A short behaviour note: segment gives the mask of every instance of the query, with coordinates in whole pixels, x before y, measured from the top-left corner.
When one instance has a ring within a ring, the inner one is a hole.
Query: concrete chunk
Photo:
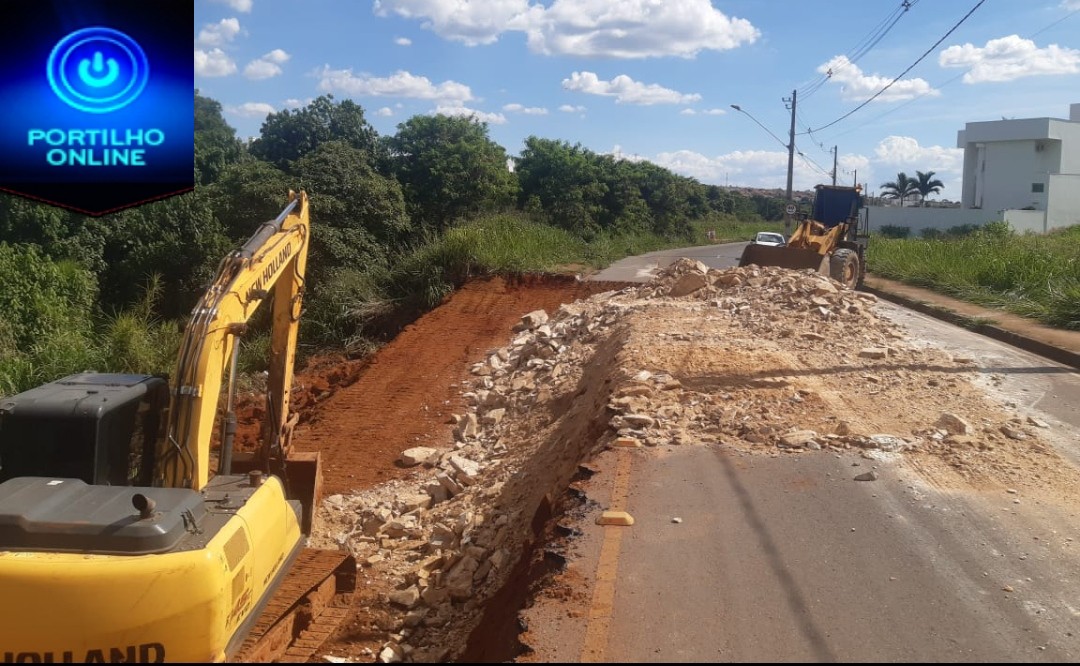
[[[402,452],[400,459],[403,464],[409,467],[432,462],[438,456],[438,450],[430,447],[413,447]]]
[[[600,525],[631,526],[634,524],[634,518],[628,513],[624,511],[605,511],[597,519],[596,523]]]
[[[974,431],[972,427],[967,421],[955,414],[950,412],[943,412],[935,423],[935,427],[942,429],[950,434],[959,435],[967,435]]]

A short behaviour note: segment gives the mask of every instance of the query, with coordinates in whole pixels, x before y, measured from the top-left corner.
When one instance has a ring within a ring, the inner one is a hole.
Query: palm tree
[[[905,172],[899,172],[896,181],[892,182],[886,182],[880,186],[883,190],[881,196],[885,198],[899,199],[902,207],[907,197],[917,192],[917,181],[908,177]]]
[[[919,193],[921,197],[922,205],[926,206],[926,198],[931,194],[939,193],[944,186],[943,182],[937,179],[932,179],[936,172],[932,171],[925,172],[916,171],[915,188]]]

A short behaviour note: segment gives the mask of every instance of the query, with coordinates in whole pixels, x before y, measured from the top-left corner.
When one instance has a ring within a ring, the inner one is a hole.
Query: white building
[[[988,210],[1003,216],[997,219],[1019,218],[1030,222],[1024,226],[1039,232],[1080,223],[1080,104],[1071,104],[1068,120],[1049,118],[1018,119],[967,123],[964,130],[958,132],[957,147],[964,149],[962,208]]]
[[[915,235],[927,227],[943,230],[965,224],[981,225],[991,221],[1005,220],[1018,232],[1030,231],[1044,233],[1053,229],[1080,224],[1080,103],[1071,105],[1068,120],[1044,117],[967,123],[958,133],[957,147],[964,150],[961,203],[960,209],[905,208],[875,207],[867,211],[872,231],[887,225],[909,227]]]

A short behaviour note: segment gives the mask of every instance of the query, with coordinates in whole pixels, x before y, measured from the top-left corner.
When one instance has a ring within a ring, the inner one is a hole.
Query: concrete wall
[[[988,222],[1002,219],[1001,213],[982,209],[903,207],[889,207],[869,206],[864,209],[864,214],[869,218],[869,227],[871,232],[879,231],[882,226],[910,227],[912,237],[917,237],[923,228],[931,228],[943,231],[953,227],[967,224],[980,226]]]
[[[1007,209],[1002,211],[979,209],[951,208],[891,207],[869,206],[863,212],[869,219],[869,230],[877,233],[884,225],[911,228],[910,237],[918,237],[924,227],[945,231],[953,227],[965,225],[981,226],[989,222],[1005,220],[1018,233],[1030,232],[1040,233],[1080,223],[1080,207],[1068,207],[1060,210],[1052,209],[1048,211]],[[1072,186],[1080,197],[1080,177],[1075,177]]]
[[[1067,174],[1049,175],[1048,189],[1052,193],[1047,211],[1048,230],[1080,224],[1080,173]],[[1076,152],[1080,152],[1080,143],[1078,143]]]
[[[1046,226],[1046,212],[1041,210],[1007,210],[1002,213],[1004,218],[1014,230],[1020,233],[1027,231],[1031,231],[1035,233],[1044,233]]]

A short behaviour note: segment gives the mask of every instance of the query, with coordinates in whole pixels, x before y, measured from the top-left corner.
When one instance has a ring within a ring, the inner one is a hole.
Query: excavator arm
[[[195,306],[183,336],[174,377],[163,450],[159,451],[157,485],[203,490],[210,477],[210,443],[223,384],[228,381],[221,452],[223,472],[228,473],[235,420],[231,413],[239,338],[258,306],[272,294],[273,304],[268,384],[269,406],[269,441],[264,443],[264,459],[286,456],[290,441],[292,425],[288,417],[295,352],[310,234],[307,194],[290,192],[289,204],[277,218],[262,225],[246,243],[222,259],[216,278]]]

